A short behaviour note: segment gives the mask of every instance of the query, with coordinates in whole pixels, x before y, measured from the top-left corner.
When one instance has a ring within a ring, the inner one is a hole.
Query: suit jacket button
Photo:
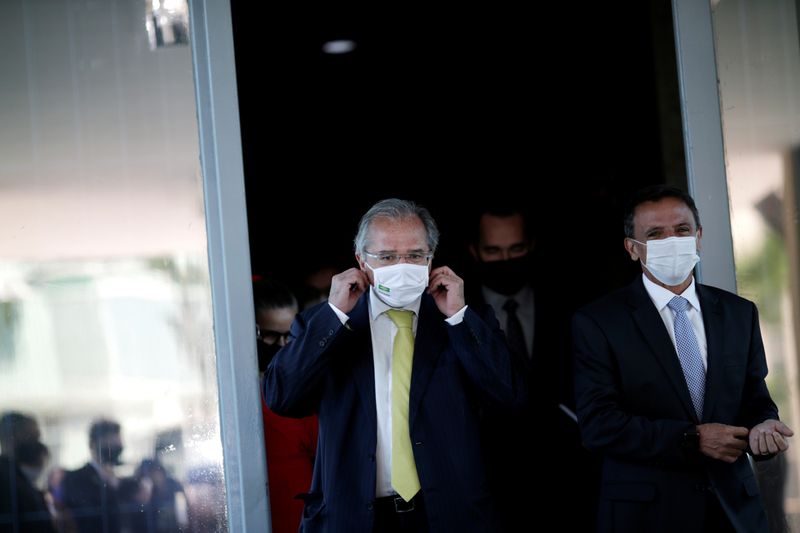
[[[333,330],[329,330],[329,336],[331,336],[335,333],[334,332]]]
[[[326,341],[324,340],[320,340],[322,341],[318,341],[320,342],[318,343],[320,347],[324,347],[326,343]]]

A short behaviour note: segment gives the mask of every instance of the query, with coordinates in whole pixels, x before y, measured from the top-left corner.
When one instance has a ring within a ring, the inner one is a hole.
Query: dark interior
[[[233,1],[234,31],[253,274],[279,277],[293,282],[319,265],[354,266],[352,240],[359,217],[377,200],[388,197],[410,198],[428,207],[442,228],[442,241],[435,262],[468,274],[466,245],[475,226],[469,211],[490,198],[509,198],[526,208],[534,223],[541,274],[564,286],[565,297],[578,304],[626,282],[638,271],[622,248],[622,210],[628,194],[644,185],[668,181],[667,168],[683,165],[672,153],[664,154],[664,134],[680,112],[675,94],[676,78],[668,1],[499,5],[444,6],[396,4],[360,5],[343,2],[254,3]],[[321,45],[330,39],[353,39],[357,47],[351,54],[324,55]]]

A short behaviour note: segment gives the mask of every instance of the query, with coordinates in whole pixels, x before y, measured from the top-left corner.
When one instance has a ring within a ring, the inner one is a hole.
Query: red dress
[[[317,415],[300,419],[280,417],[270,410],[262,399],[262,409],[268,468],[268,477],[273,533],[296,533],[299,528],[304,504],[303,500],[295,499],[296,495],[308,492],[311,483],[317,443],[318,425]]]

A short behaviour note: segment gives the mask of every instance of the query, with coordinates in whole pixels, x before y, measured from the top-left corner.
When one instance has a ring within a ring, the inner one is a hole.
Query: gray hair
[[[379,201],[370,208],[362,217],[359,223],[358,231],[354,240],[354,245],[356,253],[360,254],[364,252],[366,245],[368,231],[372,221],[378,218],[385,218],[396,220],[412,217],[418,217],[424,225],[427,235],[427,242],[431,252],[435,252],[439,239],[439,231],[433,218],[427,209],[411,201],[392,198]]]

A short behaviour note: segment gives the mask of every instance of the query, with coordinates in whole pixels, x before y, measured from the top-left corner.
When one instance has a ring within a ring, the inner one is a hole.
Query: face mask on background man
[[[634,241],[647,247],[647,256],[646,261],[641,261],[643,266],[658,280],[668,286],[674,286],[679,285],[688,278],[694,267],[700,259],[697,251],[696,236],[687,237],[671,237],[664,239],[650,240],[645,243]]]
[[[119,459],[123,450],[122,446],[114,444],[115,445],[101,445],[98,447],[99,459],[102,464],[115,466],[122,464]]]
[[[374,284],[372,289],[381,300],[389,306],[397,308],[407,306],[416,300],[427,289],[429,282],[428,266],[402,263],[384,267],[374,268],[365,263],[368,268],[373,271]]]
[[[492,290],[500,294],[507,295],[512,295],[520,291],[528,280],[530,273],[531,263],[529,259],[530,253],[523,256],[507,260],[489,261],[482,261],[478,263],[482,283]]]

